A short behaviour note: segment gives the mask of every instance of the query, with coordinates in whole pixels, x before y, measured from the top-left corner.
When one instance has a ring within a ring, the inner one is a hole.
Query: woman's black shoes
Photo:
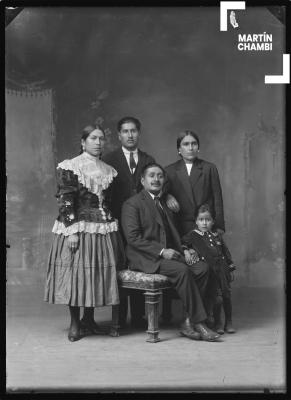
[[[108,333],[108,328],[102,327],[100,327],[93,319],[92,321],[90,320],[81,319],[80,322],[80,327],[84,333],[85,334],[92,333],[90,334],[100,335],[104,335]]]
[[[74,342],[79,340],[83,337],[79,334],[81,333],[77,330],[71,330],[70,328],[68,335],[68,337],[69,341]]]
[[[74,342],[79,340],[83,337],[89,334],[101,335],[105,335],[108,334],[108,328],[98,326],[94,320],[93,321],[89,320],[82,319],[79,324],[79,328],[71,328],[69,329],[68,338],[69,341]]]

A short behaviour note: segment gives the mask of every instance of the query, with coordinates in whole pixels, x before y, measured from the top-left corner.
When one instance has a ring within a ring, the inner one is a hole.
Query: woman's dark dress
[[[125,261],[123,246],[120,234],[118,230],[118,222],[112,216],[109,209],[110,186],[117,173],[112,167],[85,152],[73,159],[64,161],[58,165],[57,172],[58,189],[56,196],[58,198],[59,212],[52,231],[54,236],[49,258],[44,300],[50,303],[76,306],[93,307],[118,304],[119,300],[116,270],[124,267]],[[68,245],[68,235],[79,234],[79,244],[76,252],[72,252]]]

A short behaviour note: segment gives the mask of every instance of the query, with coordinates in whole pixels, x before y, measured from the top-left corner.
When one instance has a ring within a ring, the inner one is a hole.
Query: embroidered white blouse
[[[118,230],[118,222],[112,216],[110,210],[110,186],[117,174],[115,169],[102,161],[85,152],[80,155],[70,160],[65,160],[57,165],[57,171],[58,191],[56,195],[59,205],[59,215],[55,223],[52,231],[58,234],[62,234],[66,236],[79,232],[97,233],[104,234]]]

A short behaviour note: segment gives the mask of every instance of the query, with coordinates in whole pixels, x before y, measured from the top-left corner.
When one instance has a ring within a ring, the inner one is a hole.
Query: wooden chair
[[[128,269],[119,271],[118,276],[118,280],[120,297],[127,295],[128,291],[133,290],[139,290],[144,292],[146,312],[148,321],[148,327],[147,331],[148,335],[147,342],[154,343],[160,341],[159,336],[159,306],[162,292],[172,288],[171,284],[166,276],[159,274],[147,274],[142,272],[134,271]],[[118,324],[119,306],[112,306],[112,319],[111,336],[119,336],[119,326]],[[164,318],[170,317],[170,310],[164,307],[163,314]]]

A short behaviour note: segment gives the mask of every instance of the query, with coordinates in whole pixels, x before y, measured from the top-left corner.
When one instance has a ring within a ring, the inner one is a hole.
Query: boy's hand
[[[185,260],[188,265],[192,265],[193,263],[192,257],[190,251],[188,250],[184,250],[184,252]]]
[[[197,253],[194,249],[190,249],[189,251],[191,255],[192,263],[193,264],[197,263],[199,261],[199,257]]]
[[[188,249],[190,250],[184,250],[184,252],[185,260],[188,265],[192,265],[198,262],[199,261],[199,257],[196,251],[192,249]]]

